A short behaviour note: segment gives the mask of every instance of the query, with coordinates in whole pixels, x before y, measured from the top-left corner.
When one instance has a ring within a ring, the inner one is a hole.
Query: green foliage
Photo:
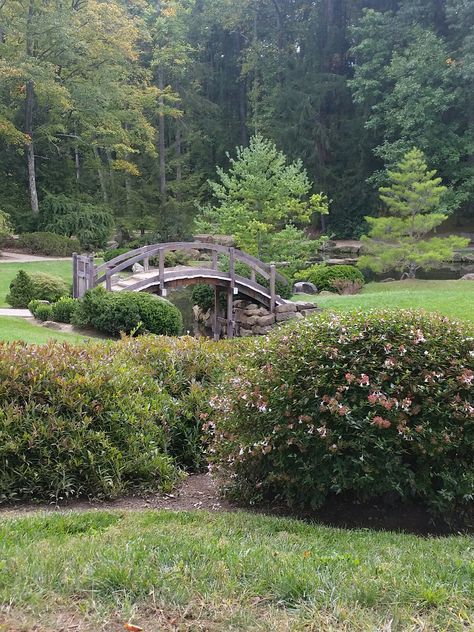
[[[457,510],[468,509],[474,495],[472,368],[474,341],[471,328],[439,316],[413,312],[375,312],[368,314],[325,315],[286,327],[271,338],[260,342],[234,377],[223,384],[213,401],[216,431],[213,449],[219,476],[228,495],[246,502],[270,501],[291,506],[318,508],[335,493],[363,500],[379,498],[389,494],[426,503],[434,513],[454,516]]]
[[[197,305],[205,312],[214,308],[214,287],[209,285],[203,284],[195,284],[192,289],[191,299],[193,303],[193,305]]]
[[[285,228],[289,222],[308,224],[314,212],[328,213],[328,202],[324,194],[309,196],[311,185],[301,161],[288,163],[286,156],[276,148],[275,144],[259,135],[251,138],[249,147],[236,147],[236,158],[229,157],[230,167],[227,172],[220,168],[216,169],[219,181],[209,183],[217,205],[204,208],[197,222],[197,231],[231,235],[235,237],[238,247],[252,254],[261,256],[265,249],[271,248],[272,235]],[[297,235],[299,241],[302,234]],[[297,237],[292,233],[293,240]]]
[[[5,300],[14,308],[27,308],[29,304],[33,299],[37,299],[50,302],[55,302],[63,296],[69,295],[69,288],[66,282],[59,277],[40,272],[28,274],[23,270],[20,270],[10,284],[10,291]]]
[[[358,282],[364,284],[365,280],[361,272],[353,266],[349,265],[334,265],[330,266],[323,264],[317,264],[295,273],[294,277],[295,281],[308,281],[312,283],[317,287],[318,291],[334,291],[336,288],[333,283],[337,280],[341,280]]]
[[[123,254],[125,254],[131,250],[131,248],[125,247],[119,247],[121,248],[116,248],[108,250],[106,250],[103,254],[103,258],[105,262],[111,261],[113,259]]]
[[[30,302],[35,298],[34,294],[35,294],[33,282],[30,276],[25,271],[20,270],[10,284],[10,291],[6,298],[7,303],[14,308],[26,308]]]
[[[421,151],[415,148],[406,153],[398,165],[396,171],[387,171],[391,186],[379,188],[380,198],[386,205],[388,216],[380,217],[365,217],[371,229],[368,235],[362,237],[365,253],[358,262],[358,266],[378,272],[394,270],[413,279],[418,269],[431,269],[452,258],[454,249],[468,246],[469,240],[453,236],[442,238],[428,236],[432,231],[446,220],[448,215],[440,211],[443,197],[447,188],[441,185],[441,178],[435,177],[436,171],[429,171]]]
[[[171,458],[166,455],[166,433],[167,409],[173,406],[171,398],[158,387],[145,366],[126,362],[122,354],[119,358],[113,347],[102,344],[26,346],[20,343],[0,344],[1,416],[3,421],[0,433],[0,474],[1,502],[24,498],[47,501],[77,496],[114,497],[137,488],[169,490],[178,477],[178,472]]]
[[[13,230],[10,220],[10,216],[6,213],[0,209],[0,247],[6,239],[12,234]]]
[[[64,195],[53,196],[49,194],[43,203],[40,221],[41,227],[46,231],[77,238],[83,248],[87,249],[103,247],[110,237],[114,223],[112,214],[107,208],[82,202]]]
[[[53,320],[53,309],[50,303],[42,302],[34,306],[34,311],[30,309],[34,315],[38,320],[45,321]],[[31,305],[31,301],[29,305]]]
[[[87,292],[76,308],[72,318],[73,323],[83,327],[90,326],[108,335],[117,336],[122,333],[129,334],[138,334],[149,333],[172,336],[181,334],[182,328],[182,316],[178,309],[168,301],[155,295],[147,293],[121,292],[117,293],[107,292],[102,286]]]
[[[78,300],[73,298],[64,296],[62,297],[52,305],[52,320],[62,323],[71,323],[72,318],[78,304]]]
[[[80,252],[81,248],[81,244],[77,239],[49,232],[38,232],[34,233],[24,233],[20,235],[17,242],[19,247],[27,251],[32,254],[38,255],[62,257],[69,257],[75,252]]]

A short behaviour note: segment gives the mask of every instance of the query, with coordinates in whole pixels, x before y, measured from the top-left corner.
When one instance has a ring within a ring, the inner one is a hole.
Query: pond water
[[[194,326],[195,326],[192,308],[193,308],[192,293],[192,286],[187,286],[174,289],[168,291],[167,299],[175,305],[180,310],[183,317],[184,332],[188,332],[192,335],[194,335]]]

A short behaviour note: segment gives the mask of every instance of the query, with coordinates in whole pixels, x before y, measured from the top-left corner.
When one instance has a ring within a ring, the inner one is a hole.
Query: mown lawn
[[[131,621],[148,632],[167,630],[221,630],[408,631],[472,630],[474,625],[474,544],[472,538],[461,536],[427,539],[409,535],[365,530],[349,531],[307,524],[299,521],[238,513],[227,514],[152,512],[61,514],[3,520],[0,529],[0,592],[5,630],[23,630],[36,623],[35,631],[58,629],[58,621],[73,617],[79,630],[123,630],[124,622]]]
[[[60,332],[43,327],[23,318],[0,316],[0,341],[8,341],[21,340],[30,343],[42,344],[51,340],[55,340],[73,342],[79,342],[85,340],[88,336],[72,333]]]
[[[384,283],[368,283],[360,294],[353,296],[321,296],[295,295],[294,300],[306,300],[314,302],[324,308],[329,308],[338,311],[347,311],[355,309],[389,308],[394,309],[424,309],[428,311],[436,311],[455,319],[469,320],[474,322],[474,281],[435,281],[415,280]]]
[[[72,284],[72,261],[42,261],[27,263],[0,263],[0,307],[9,307],[5,298],[9,291],[9,287],[12,280],[15,277],[19,270],[23,270],[28,273],[37,272],[42,272],[58,276],[66,280],[68,283]]]

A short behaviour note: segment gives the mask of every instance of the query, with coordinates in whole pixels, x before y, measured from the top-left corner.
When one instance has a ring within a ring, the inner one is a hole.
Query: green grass
[[[434,539],[365,530],[346,531],[289,520],[239,513],[226,514],[155,512],[132,513],[71,513],[3,520],[0,530],[0,603],[11,612],[5,619],[5,630],[24,630],[12,625],[12,619],[57,627],[65,612],[80,619],[79,630],[123,630],[123,622],[131,620],[148,632],[163,630],[234,630],[395,631],[420,630],[436,632],[474,629],[474,545],[471,538],[462,536]]]
[[[23,270],[28,273],[35,272],[42,272],[61,277],[72,285],[72,260],[70,261],[42,261],[27,263],[0,263],[0,307],[9,307],[5,298],[9,291],[9,287],[12,280],[15,277],[19,270]]]
[[[57,331],[45,328],[32,322],[21,318],[0,316],[0,341],[7,341],[22,340],[28,343],[33,343],[40,344],[48,342],[50,340],[55,340],[73,342],[79,342],[85,340],[88,336]]]
[[[316,302],[319,306],[337,311],[347,311],[355,309],[389,308],[394,309],[424,309],[428,311],[436,311],[455,319],[468,320],[474,322],[474,281],[431,281],[415,280],[384,283],[368,283],[360,294],[352,296],[319,296],[297,295],[292,298],[296,300],[305,300]]]

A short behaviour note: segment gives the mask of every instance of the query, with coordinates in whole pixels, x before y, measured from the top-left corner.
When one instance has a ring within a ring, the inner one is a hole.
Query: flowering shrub
[[[441,316],[412,312],[379,311],[368,314],[325,315],[285,327],[270,337],[260,339],[246,366],[222,386],[212,401],[217,428],[211,455],[227,494],[246,502],[275,501],[293,506],[318,508],[333,494],[347,493],[365,500],[395,493],[401,498],[422,501],[439,513],[470,505],[474,498],[474,341],[472,327],[454,323]]]
[[[317,287],[318,291],[334,291],[338,287],[334,284],[336,280],[352,281],[360,283],[361,287],[365,282],[364,276],[355,266],[349,265],[336,265],[316,264],[306,269],[298,272],[294,274],[295,281],[307,281],[312,283]]]

